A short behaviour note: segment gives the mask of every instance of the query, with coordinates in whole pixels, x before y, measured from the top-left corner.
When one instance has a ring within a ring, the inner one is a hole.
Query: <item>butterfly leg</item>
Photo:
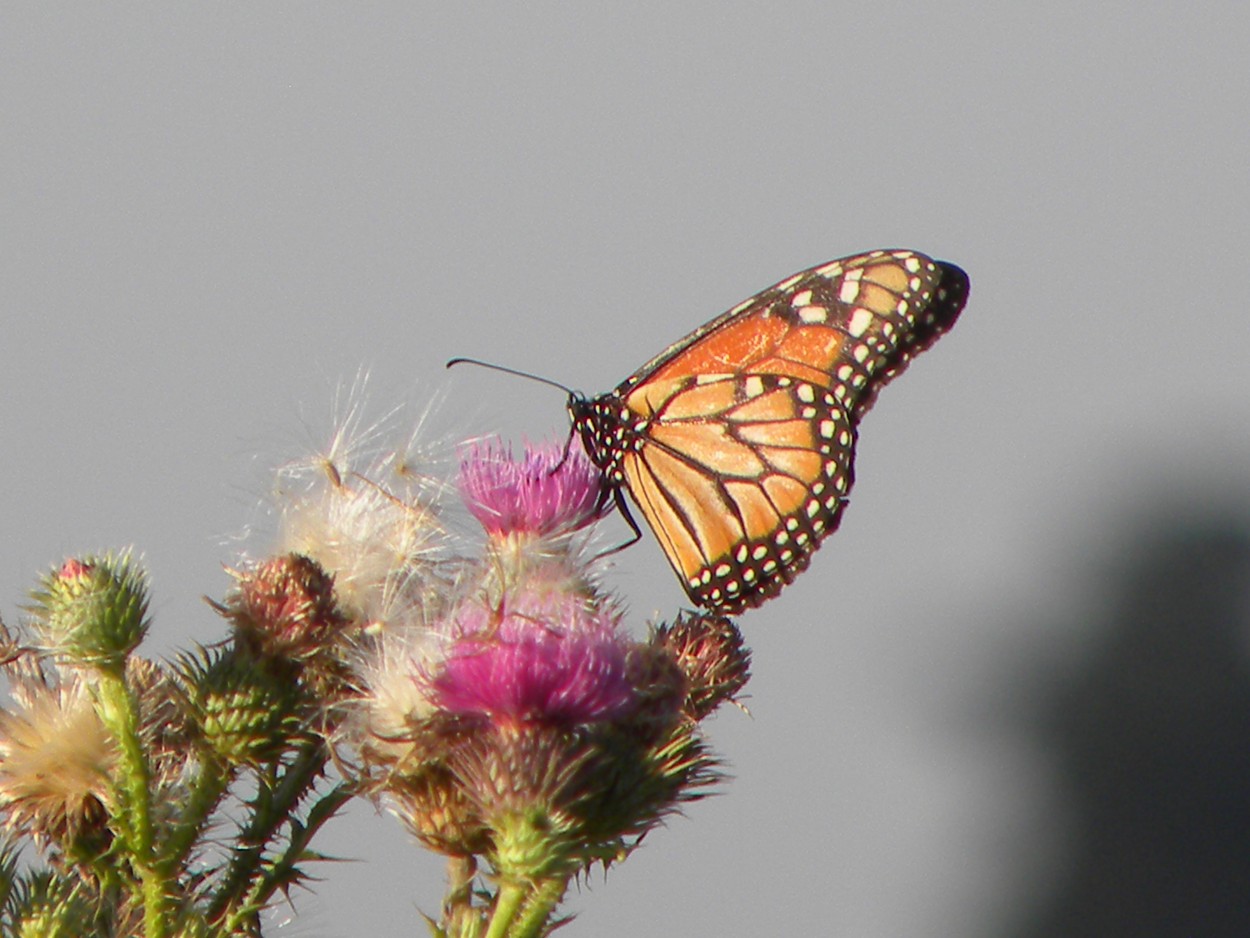
[[[637,543],[642,537],[642,532],[629,510],[621,489],[614,486],[612,490],[614,500],[619,512],[630,528],[633,536],[625,542],[597,555],[596,559],[600,559],[617,553]]]
[[[570,456],[571,447],[576,429],[575,427],[571,427],[565,443],[560,460],[548,471],[549,476],[556,474],[565,464]]]

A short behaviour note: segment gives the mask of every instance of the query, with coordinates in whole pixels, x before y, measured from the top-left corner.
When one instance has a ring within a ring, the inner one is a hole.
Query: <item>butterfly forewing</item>
[[[575,421],[589,451],[614,485],[626,487],[640,508],[694,603],[729,613],[757,604],[775,594],[805,567],[820,541],[835,529],[852,480],[856,426],[880,389],[955,321],[966,299],[969,281],[961,269],[909,251],[878,251],[824,264],[792,276],[730,310],[665,351],[607,395],[574,405]]]

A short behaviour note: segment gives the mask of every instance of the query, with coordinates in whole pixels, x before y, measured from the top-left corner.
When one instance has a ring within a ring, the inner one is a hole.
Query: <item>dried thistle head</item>
[[[363,624],[385,627],[395,615],[426,604],[441,587],[441,561],[448,535],[440,517],[439,502],[447,487],[433,470],[444,447],[436,440],[427,442],[425,428],[429,409],[418,418],[415,427],[399,446],[390,443],[398,408],[373,424],[364,419],[363,381],[345,394],[328,443],[312,454],[279,469],[274,504],[279,518],[279,549],[309,557],[334,577],[340,607],[348,617]]]
[[[0,804],[8,830],[29,836],[41,845],[51,843],[64,845],[88,835],[103,837],[117,756],[114,740],[99,718],[86,678],[70,676],[64,683],[53,684],[29,674],[15,680],[11,688],[14,705],[0,712]]]

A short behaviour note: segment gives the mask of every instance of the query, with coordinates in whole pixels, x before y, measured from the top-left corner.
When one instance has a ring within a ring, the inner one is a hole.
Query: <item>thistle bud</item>
[[[348,622],[337,609],[332,578],[316,562],[297,554],[288,554],[267,560],[251,570],[236,574],[239,583],[220,609],[232,622],[240,645],[265,657],[296,662],[332,657],[344,634]]]
[[[483,853],[491,847],[490,834],[476,808],[469,800],[455,776],[441,762],[427,762],[414,772],[397,774],[391,777],[385,787],[391,809],[418,839],[432,850],[448,856],[467,857]]]
[[[6,917],[11,929],[5,932],[23,938],[68,938],[72,936],[100,934],[102,924],[93,910],[90,898],[66,879],[45,872],[26,880],[10,899],[10,908]]]
[[[726,701],[733,700],[746,684],[750,675],[750,652],[744,645],[741,633],[729,618],[696,613],[681,615],[672,625],[659,628],[651,641],[654,648],[667,650],[687,677],[687,692],[683,710],[692,721],[699,722]]]
[[[228,654],[210,663],[188,682],[191,708],[202,735],[213,752],[228,766],[257,765],[275,756],[292,736],[300,732],[299,685],[273,672],[264,659]]]
[[[148,591],[144,574],[133,566],[129,556],[68,559],[59,570],[44,577],[40,589],[34,595],[35,602],[33,625],[51,650],[77,662],[115,668],[140,644],[147,630]]]

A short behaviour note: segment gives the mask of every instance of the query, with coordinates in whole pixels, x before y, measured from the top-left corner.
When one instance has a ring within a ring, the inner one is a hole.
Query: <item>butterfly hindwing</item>
[[[816,543],[835,529],[853,477],[854,427],[829,391],[782,376],[726,376],[711,381],[686,379],[658,411],[643,442],[621,458],[624,481],[692,599],[701,606],[726,609],[755,604],[776,593],[804,568]]]
[[[776,594],[803,569],[822,540],[835,529],[852,482],[856,427],[880,389],[954,323],[966,299],[969,281],[961,269],[909,251],[875,251],[805,270],[756,295],[670,347],[609,393],[588,401],[573,398],[570,407],[587,449],[613,485],[626,489],[645,517],[692,600],[705,608],[728,613],[753,606]]]

